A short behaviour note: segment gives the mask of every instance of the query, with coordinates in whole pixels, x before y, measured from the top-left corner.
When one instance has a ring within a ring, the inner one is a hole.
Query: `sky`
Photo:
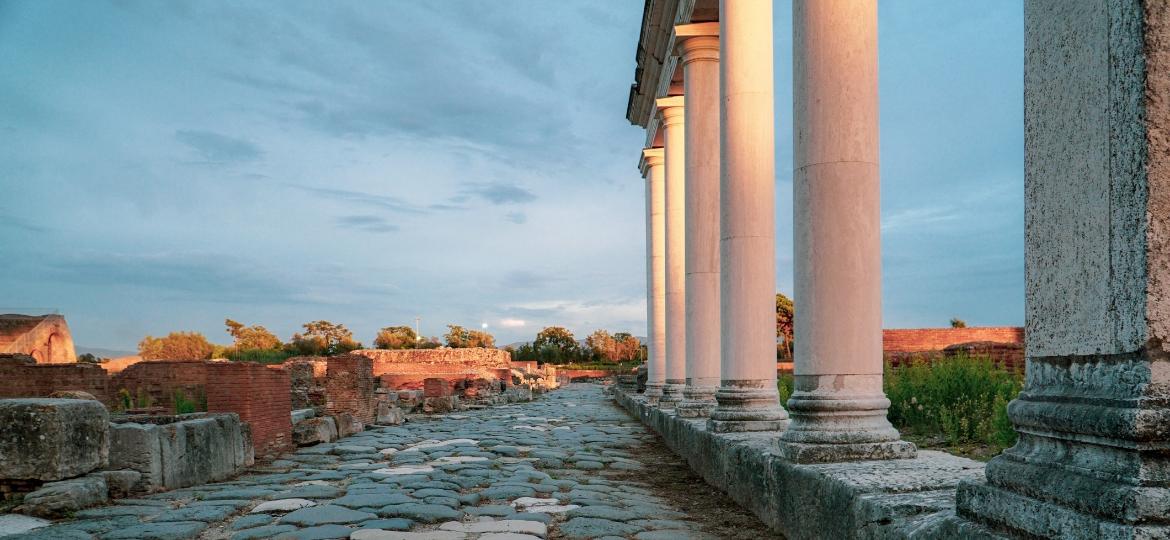
[[[229,343],[223,319],[263,325],[285,338],[317,318],[344,323],[367,345],[380,327],[420,322],[424,335],[441,335],[448,323],[487,328],[501,344],[530,339],[546,325],[564,325],[581,337],[598,328],[645,335],[644,183],[636,167],[645,132],[624,119],[642,12],[637,0],[506,0],[280,2],[0,0],[0,295],[0,311],[52,309],[65,315],[78,345],[132,351],[141,337],[179,330],[202,332],[215,342]],[[882,211],[885,327],[944,326],[955,316],[973,325],[1021,325],[1023,318],[1023,250],[1022,9],[1017,1],[897,0],[880,3]],[[777,291],[792,294],[791,2],[775,1],[777,227]]]

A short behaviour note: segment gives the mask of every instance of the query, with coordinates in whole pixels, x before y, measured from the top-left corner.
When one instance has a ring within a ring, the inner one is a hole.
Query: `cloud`
[[[190,130],[177,130],[174,135],[177,140],[189,146],[199,153],[202,158],[209,162],[218,163],[240,162],[254,160],[260,157],[263,153],[259,147],[248,141],[208,131]]]
[[[382,217],[371,215],[355,215],[339,217],[335,220],[336,224],[341,227],[354,229],[377,233],[384,233],[398,231],[399,227],[390,223]]]
[[[526,270],[514,270],[506,273],[501,281],[501,285],[506,288],[515,289],[532,289],[541,287],[553,281],[553,277],[548,275]]]
[[[463,194],[477,196],[496,205],[508,203],[526,203],[534,201],[537,197],[530,191],[514,183],[494,182],[485,183],[471,183],[464,185]]]
[[[37,225],[16,217],[0,212],[0,229],[14,229],[28,233],[43,233],[48,231],[47,228]]]
[[[296,184],[286,184],[291,187],[319,197],[336,200],[344,203],[359,204],[376,207],[400,213],[415,214],[423,214],[428,211],[399,197],[380,195],[366,192],[347,190],[315,187]]]
[[[506,319],[501,319],[498,323],[499,326],[505,328],[520,328],[526,326],[526,322],[524,320],[512,318],[504,318]]]
[[[939,207],[926,207],[906,209],[894,212],[887,216],[882,218],[881,225],[882,232],[891,232],[903,229],[915,228],[953,221],[959,218],[957,210],[951,206],[941,206]]]
[[[506,220],[516,224],[523,224],[527,222],[527,217],[525,213],[517,211],[513,211],[508,213],[505,218]]]

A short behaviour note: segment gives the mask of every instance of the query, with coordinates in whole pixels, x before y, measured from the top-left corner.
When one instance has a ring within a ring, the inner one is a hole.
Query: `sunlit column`
[[[775,281],[774,130],[772,24],[772,0],[721,0],[720,5],[720,109],[721,159],[720,210],[721,227],[720,262],[721,385],[716,395],[718,405],[710,414],[709,428],[713,431],[750,431],[779,430],[787,424],[787,413],[779,406],[776,379],[774,308]]]
[[[675,404],[681,400],[686,377],[686,357],[685,250],[686,246],[685,203],[686,143],[685,136],[684,99],[681,95],[657,99],[657,105],[661,119],[660,127],[663,131],[665,162],[665,230],[666,252],[665,262],[666,292],[665,326],[666,334],[665,386],[660,402],[665,405]]]
[[[686,385],[683,391],[683,401],[677,406],[678,414],[685,417],[706,417],[715,404],[714,396],[720,382],[719,269],[719,50],[718,23],[699,23],[675,26],[676,51],[680,54],[684,75],[686,161],[685,192],[685,225]]]
[[[793,0],[794,115],[795,353],[795,390],[787,405],[793,422],[781,436],[781,454],[792,461],[815,462],[914,457],[915,445],[902,441],[886,417],[889,402],[883,391],[881,295],[878,58],[877,0]]]
[[[648,347],[646,397],[655,404],[662,395],[665,381],[665,233],[664,152],[662,148],[648,148],[643,150],[640,168],[646,180],[647,226],[647,243]]]

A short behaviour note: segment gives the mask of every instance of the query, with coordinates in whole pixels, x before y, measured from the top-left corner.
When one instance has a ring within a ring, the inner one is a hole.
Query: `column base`
[[[646,398],[648,403],[652,405],[657,405],[664,392],[665,382],[648,382],[646,385],[644,395]]]
[[[796,463],[822,463],[848,461],[915,458],[917,450],[914,444],[900,440],[900,435],[887,420],[887,412],[890,402],[881,391],[882,375],[804,375],[796,377],[795,390],[788,403],[793,422],[779,440],[780,453],[784,458]]]
[[[709,414],[708,429],[713,432],[782,431],[789,425],[788,414],[780,405],[775,380],[724,380],[715,395],[717,406]]]
[[[689,418],[697,418],[708,417],[710,413],[717,405],[715,397],[718,388],[713,386],[695,386],[689,383],[684,389],[683,393],[684,399],[676,408],[678,416]]]
[[[663,390],[663,394],[660,400],[660,405],[664,407],[674,407],[684,399],[683,392],[685,385],[685,381],[667,380]]]

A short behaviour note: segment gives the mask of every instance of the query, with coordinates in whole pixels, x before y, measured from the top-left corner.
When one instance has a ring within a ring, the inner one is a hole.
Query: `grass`
[[[936,360],[918,360],[895,367],[887,363],[885,370],[885,392],[891,403],[888,415],[892,424],[901,431],[904,438],[924,448],[940,449],[951,453],[985,461],[1015,443],[1017,436],[1007,415],[1007,404],[1021,391],[1023,374],[1008,370],[987,358],[957,356]],[[785,403],[793,391],[793,375],[782,375],[777,382],[781,403]]]
[[[226,350],[224,354],[230,361],[241,362],[250,362],[262,364],[278,364],[282,363],[289,358],[296,355],[296,353],[278,349],[264,349],[234,350]]]

